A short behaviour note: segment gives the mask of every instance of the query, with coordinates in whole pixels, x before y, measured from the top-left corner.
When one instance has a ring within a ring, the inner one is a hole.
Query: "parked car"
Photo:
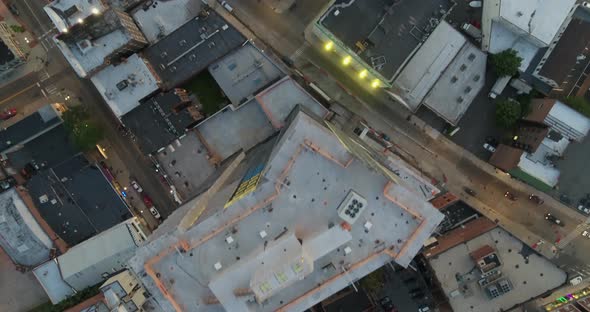
[[[1,112],[0,113],[0,119],[5,120],[7,120],[13,117],[17,114],[17,110],[15,108],[11,108]]]
[[[590,239],[590,232],[589,232],[586,230],[585,229],[582,233],[582,236]]]
[[[516,201],[517,199],[515,195],[508,191],[504,194],[504,198],[505,197],[508,199],[512,201]]]
[[[154,206],[153,206],[149,208],[150,213],[157,219],[160,219],[161,217],[161,216],[157,210]]]
[[[483,145],[484,149],[485,149],[493,153],[496,151],[496,148],[491,145],[487,143],[483,143],[485,144]]]
[[[546,213],[548,214],[545,214],[545,219],[552,223],[553,223],[560,226],[564,226],[563,222],[559,219],[554,216],[550,213]]]
[[[18,16],[20,16],[20,12],[17,7],[16,7],[14,3],[11,3],[8,7],[10,12],[15,15]]]
[[[381,298],[379,302],[380,305],[383,310],[383,311],[392,312],[396,311],[394,306],[391,300],[388,296],[384,296],[386,297]]]
[[[463,189],[468,195],[475,196],[478,194],[473,190],[467,187],[464,187]]]
[[[577,209],[585,214],[590,214],[590,208],[589,208],[584,205],[579,205],[577,208]]]
[[[131,185],[133,188],[135,190],[139,193],[143,192],[143,190],[139,184],[134,180],[132,182],[131,180]]]
[[[529,200],[530,200],[537,204],[538,205],[540,205],[544,203],[544,202],[539,196],[532,194],[529,195]]]
[[[152,199],[146,194],[145,195],[144,193],[142,198],[145,205],[145,206],[149,208],[149,207],[153,207],[154,206],[153,203]]]

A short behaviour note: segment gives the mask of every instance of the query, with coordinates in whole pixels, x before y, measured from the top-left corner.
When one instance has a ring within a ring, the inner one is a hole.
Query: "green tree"
[[[91,120],[87,111],[81,106],[77,106],[69,109],[62,115],[66,129],[69,131],[71,139],[78,148],[83,151],[87,151],[95,147],[96,143],[103,138],[103,129],[95,121]]]
[[[511,49],[508,49],[496,54],[491,55],[491,62],[494,67],[496,73],[500,76],[512,76],[516,75],[523,59],[519,56],[515,50]]]
[[[509,129],[513,127],[520,118],[521,116],[521,106],[519,102],[511,100],[501,100],[496,103],[496,121],[497,125],[505,129]]]
[[[565,103],[580,113],[590,118],[590,104],[586,98],[582,97],[568,97],[565,99]]]
[[[21,26],[17,25],[10,25],[11,30],[16,33],[21,33],[25,32],[25,28]]]

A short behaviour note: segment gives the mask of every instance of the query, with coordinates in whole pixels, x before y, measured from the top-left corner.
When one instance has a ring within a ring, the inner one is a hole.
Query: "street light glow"
[[[369,72],[365,69],[364,69],[360,72],[359,73],[359,78],[363,79],[367,77],[368,73]]]
[[[371,87],[374,89],[378,88],[379,86],[380,88],[380,81],[378,79],[374,79],[371,84]]]
[[[64,33],[68,33],[68,28],[63,28],[62,31]]]
[[[78,18],[78,23],[81,24],[83,23],[83,19],[82,18]]]
[[[333,42],[331,41],[329,41],[325,43],[324,48],[327,51],[331,51],[333,48]]]
[[[92,7],[91,10],[92,14],[97,15],[100,13],[98,9],[96,7]]]
[[[346,66],[350,64],[352,60],[351,56],[347,56],[343,58],[342,63],[342,64]]]

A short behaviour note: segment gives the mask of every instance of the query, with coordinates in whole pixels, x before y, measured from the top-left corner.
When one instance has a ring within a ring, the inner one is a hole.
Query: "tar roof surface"
[[[62,122],[61,120],[51,106],[48,105],[43,107],[36,112],[21,120],[17,123],[1,131],[0,132],[0,151],[4,151],[17,144],[21,144],[45,130]]]
[[[4,42],[0,41],[0,65],[3,65],[11,61],[15,58],[13,53],[12,52],[6,45]]]
[[[433,28],[431,24],[431,18],[441,19],[443,15],[441,12],[451,10],[452,2],[448,0],[410,1],[396,1],[380,0],[351,1],[343,0],[337,0],[334,4],[321,19],[321,24],[331,32],[351,50],[357,51],[356,42],[368,39],[375,45],[360,55],[364,61],[371,66],[371,57],[385,56],[386,63],[379,72],[388,79],[392,79],[397,71]],[[385,11],[388,6],[392,6],[390,14]],[[340,12],[337,17],[333,14],[336,8]]]
[[[180,27],[185,23],[196,16],[203,7],[203,2],[191,0],[171,0],[167,1],[159,1],[147,2],[135,9],[132,14],[134,19],[145,36],[150,43],[154,43],[165,37]]]
[[[589,61],[590,53],[589,49],[590,45],[590,14],[584,9],[578,9],[575,13],[574,17],[569,23],[558,42],[550,54],[538,74],[553,80],[562,88],[569,92],[574,86],[579,76],[586,67]],[[585,56],[585,60],[580,59]]]
[[[250,43],[248,43],[209,66],[209,71],[232,103],[236,105],[245,102],[248,98],[257,93],[264,87],[277,80],[284,74],[276,64],[264,53]]]
[[[174,108],[183,101],[173,92],[167,92],[165,93],[160,93],[146,101],[123,116],[121,119],[123,123],[129,130],[135,134],[138,143],[142,151],[147,154],[158,150],[166,146],[179,137],[185,134],[187,128],[196,122],[196,121],[187,109],[178,110]]]
[[[284,232],[294,233],[304,242],[313,240],[333,226],[338,227],[341,221],[335,210],[352,188],[367,200],[368,205],[357,223],[353,224],[350,234],[353,240],[343,246],[327,243],[326,255],[319,260],[312,274],[267,300],[264,305],[248,303],[249,308],[264,311],[276,310],[325,282],[321,293],[296,302],[296,310],[318,301],[344,287],[350,282],[339,268],[321,270],[327,263],[346,263],[353,272],[358,267],[368,269],[357,276],[362,276],[391,260],[390,256],[380,252],[391,247],[398,263],[406,267],[443,216],[429,204],[377,172],[368,168],[366,163],[351,155],[333,133],[307,114],[299,112],[278,140],[267,161],[263,157],[260,164],[265,166],[257,189],[225,209],[220,209],[237,185],[233,184],[218,192],[209,204],[215,213],[181,235],[195,246],[183,255],[173,252],[150,264],[161,275],[160,279],[179,304],[187,310],[217,311],[221,306],[204,304],[204,299],[213,294],[207,285],[228,272],[233,276],[230,286],[225,283],[226,295],[234,289],[249,288],[249,282],[255,272],[265,269],[263,265],[251,266],[251,259],[261,253],[266,241],[260,237],[259,231],[265,230],[270,244]],[[163,236],[141,251],[131,263],[142,271],[146,255],[169,247],[178,237]],[[225,307],[243,307],[243,301],[226,297]],[[158,292],[150,277],[143,279],[152,293]],[[365,232],[365,221],[372,222],[371,230]],[[224,269],[216,271],[213,265],[219,261]],[[226,239],[230,234],[235,242],[228,245]],[[353,251],[345,256],[344,249],[348,245]],[[215,288],[219,290],[218,279]]]
[[[431,259],[430,263],[454,311],[466,311],[493,312],[506,311],[515,305],[540,295],[563,284],[567,278],[566,273],[546,259],[540,256],[500,227],[494,229],[473,239],[448,250]],[[479,278],[480,271],[473,271],[474,274],[468,274],[475,265],[469,254],[484,245],[488,245],[496,249],[498,257],[503,264],[500,268],[503,276],[508,278],[513,286],[512,290],[494,299],[489,299],[477,282]],[[460,284],[466,286],[467,293],[450,298],[451,292],[461,288],[457,278],[458,273],[466,283]]]
[[[28,164],[35,164],[42,168],[50,168],[68,159],[74,155],[80,152],[71,142],[69,138],[69,134],[63,125],[59,124],[54,128],[44,133],[40,136],[26,143],[16,151],[8,153],[7,156],[12,166],[18,170],[22,169]]]
[[[69,245],[74,245],[131,217],[130,211],[103,175],[98,167],[89,164],[82,155],[78,155],[51,169],[41,171],[30,179],[26,185],[34,201],[42,216],[58,235],[64,239]]]
[[[233,27],[214,11],[210,10],[209,15],[205,17],[199,16],[191,20],[166,37],[144,50],[144,54],[165,84],[166,89],[171,88],[185,82],[204,69],[213,62],[243,44],[245,38]]]

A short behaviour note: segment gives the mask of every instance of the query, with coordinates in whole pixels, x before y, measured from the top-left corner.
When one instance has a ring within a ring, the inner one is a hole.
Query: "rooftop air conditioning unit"
[[[352,225],[360,216],[367,206],[367,202],[366,199],[357,193],[355,191],[351,190],[344,199],[340,205],[337,210],[339,217],[348,223]]]

